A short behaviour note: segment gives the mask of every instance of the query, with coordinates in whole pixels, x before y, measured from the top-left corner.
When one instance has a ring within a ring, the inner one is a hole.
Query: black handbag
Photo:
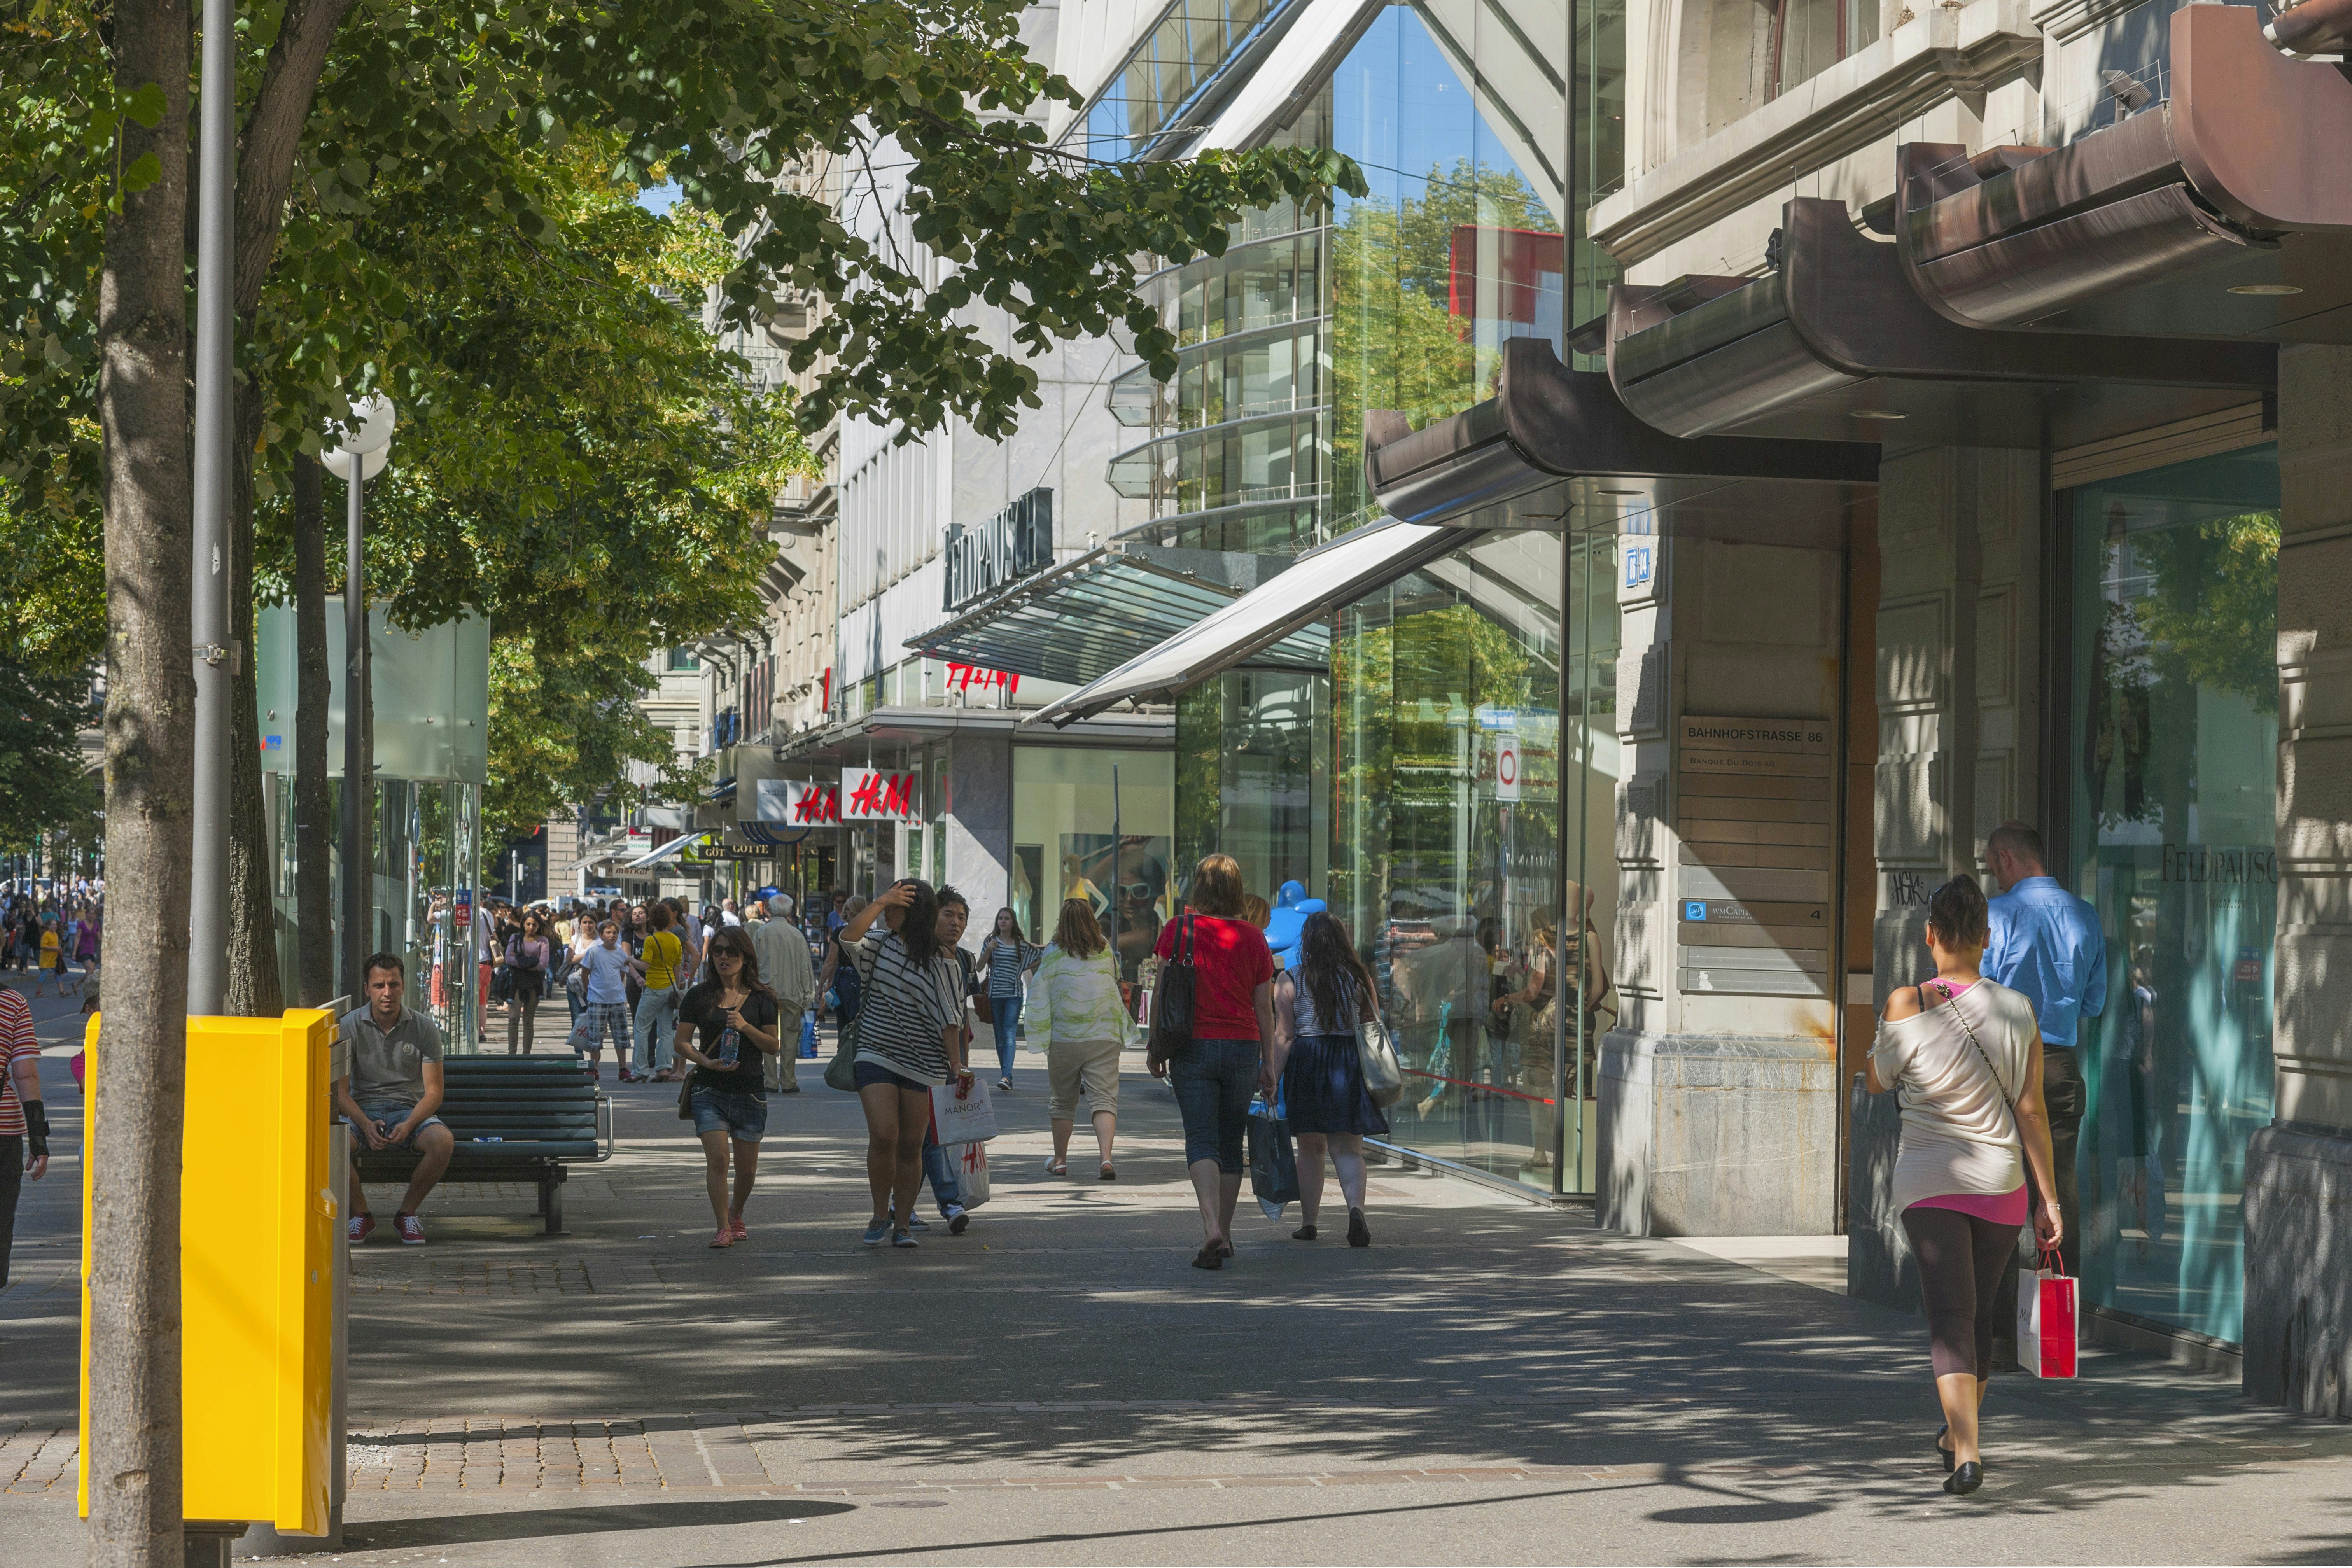
[[[1147,1068],[1156,1072],[1191,1044],[1195,1022],[1196,972],[1194,965],[1192,914],[1182,915],[1170,957],[1161,964],[1153,989],[1153,1014],[1147,1047]]]

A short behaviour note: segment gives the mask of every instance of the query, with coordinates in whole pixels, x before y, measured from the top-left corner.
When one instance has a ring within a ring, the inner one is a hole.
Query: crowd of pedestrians
[[[103,884],[77,879],[47,884],[31,883],[0,893],[0,970],[29,980],[30,995],[95,994],[103,931]]]

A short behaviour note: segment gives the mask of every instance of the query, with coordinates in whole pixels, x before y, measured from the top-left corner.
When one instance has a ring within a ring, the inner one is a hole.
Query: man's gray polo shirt
[[[377,1027],[370,1007],[362,1006],[344,1016],[341,1022],[341,1039],[349,1046],[351,1094],[355,1100],[398,1101],[412,1105],[422,1100],[425,1089],[423,1062],[442,1060],[442,1042],[434,1023],[416,1009],[404,1006],[400,1019],[388,1031]]]

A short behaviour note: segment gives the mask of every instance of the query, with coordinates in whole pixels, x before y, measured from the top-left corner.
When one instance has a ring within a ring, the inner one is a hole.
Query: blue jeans
[[[954,1162],[928,1128],[922,1152],[923,1167],[944,1217],[951,1207],[961,1202],[961,1186],[954,1171]]]
[[[1250,1102],[1256,1089],[1264,1058],[1258,1039],[1194,1039],[1170,1061],[1169,1079],[1179,1107],[1184,1134],[1187,1165],[1214,1159],[1224,1174],[1238,1174],[1245,1169],[1244,1145]]]
[[[1017,993],[1010,996],[990,996],[990,1003],[1002,1077],[1009,1080],[1013,1072],[1016,1045],[1015,1037],[1023,1005],[1023,997]]]

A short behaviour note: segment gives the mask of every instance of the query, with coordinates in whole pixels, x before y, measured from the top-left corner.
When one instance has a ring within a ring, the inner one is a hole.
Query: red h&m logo
[[[950,687],[967,692],[977,687],[984,690],[994,688],[1003,688],[1009,699],[1016,697],[1020,678],[1018,674],[972,665],[950,662],[947,666],[948,682]]]
[[[845,769],[840,791],[841,816],[848,820],[885,819],[912,821],[919,820],[915,798],[918,774],[912,772],[897,773],[870,769]]]
[[[793,783],[791,786],[790,817],[794,823],[813,824],[837,823],[841,818],[839,787],[817,784]]]

